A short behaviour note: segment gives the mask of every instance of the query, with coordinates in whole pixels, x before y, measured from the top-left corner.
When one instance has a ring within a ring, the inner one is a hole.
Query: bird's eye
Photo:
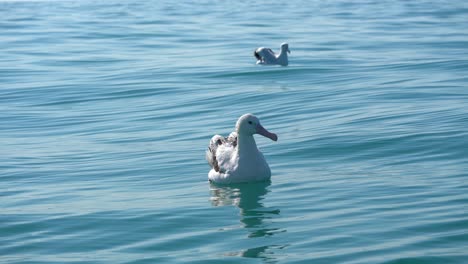
[[[249,124],[252,124],[252,121],[248,121]]]

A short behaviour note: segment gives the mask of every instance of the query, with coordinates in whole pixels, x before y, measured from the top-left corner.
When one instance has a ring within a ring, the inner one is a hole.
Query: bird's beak
[[[271,139],[271,140],[276,141],[279,139],[275,133],[272,133],[265,129],[261,124],[257,124],[256,128],[256,132],[261,135]]]
[[[290,55],[291,52],[288,47],[287,51]]]

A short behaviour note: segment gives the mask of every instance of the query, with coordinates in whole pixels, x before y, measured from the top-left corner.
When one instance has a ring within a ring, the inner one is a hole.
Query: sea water
[[[468,263],[468,6],[467,1],[403,1],[345,0],[319,1],[91,1],[0,1],[0,263],[351,263]],[[279,135],[278,143],[256,135],[257,144],[273,170],[271,182],[222,186],[211,185],[207,180],[209,168],[204,157],[211,136],[233,132],[237,118],[246,113],[257,114],[265,128]],[[291,52],[288,67],[255,65],[254,49],[261,46],[278,51],[281,42],[288,42]]]

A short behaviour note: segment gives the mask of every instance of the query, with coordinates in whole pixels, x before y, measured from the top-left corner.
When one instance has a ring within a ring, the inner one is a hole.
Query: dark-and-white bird
[[[280,52],[277,54],[275,53],[269,48],[262,47],[258,48],[254,51],[254,55],[257,59],[257,64],[268,65],[276,65],[287,66],[288,64],[288,54],[286,53],[290,53],[289,47],[288,43],[282,43],[281,45]]]
[[[239,118],[236,124],[236,131],[231,133],[227,138],[217,135],[211,138],[209,146],[206,152],[206,158],[211,168],[208,177],[211,182],[220,183],[236,183],[245,182],[264,181],[270,179],[271,175],[270,169],[263,155],[258,149],[253,135],[258,134],[262,135],[274,141],[278,139],[277,135],[266,130],[260,123],[259,119],[255,116],[251,114],[245,114]]]

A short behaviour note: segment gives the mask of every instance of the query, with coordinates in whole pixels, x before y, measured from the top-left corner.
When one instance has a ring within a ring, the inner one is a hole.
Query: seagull
[[[263,155],[258,149],[253,134],[259,134],[268,138],[274,141],[278,139],[277,135],[266,130],[260,123],[259,119],[252,114],[245,114],[240,117],[236,124],[236,131],[231,133],[227,138],[220,135],[215,135],[211,138],[208,149],[206,152],[206,159],[211,168],[208,177],[210,182],[225,184],[234,183],[265,181],[270,179],[271,173],[269,166]]]
[[[287,52],[290,53],[288,43],[282,43],[281,46],[280,53],[276,54],[269,48],[262,47],[258,48],[254,51],[254,55],[257,59],[257,63],[255,64],[270,65],[276,65],[287,66],[288,64],[288,57]]]

